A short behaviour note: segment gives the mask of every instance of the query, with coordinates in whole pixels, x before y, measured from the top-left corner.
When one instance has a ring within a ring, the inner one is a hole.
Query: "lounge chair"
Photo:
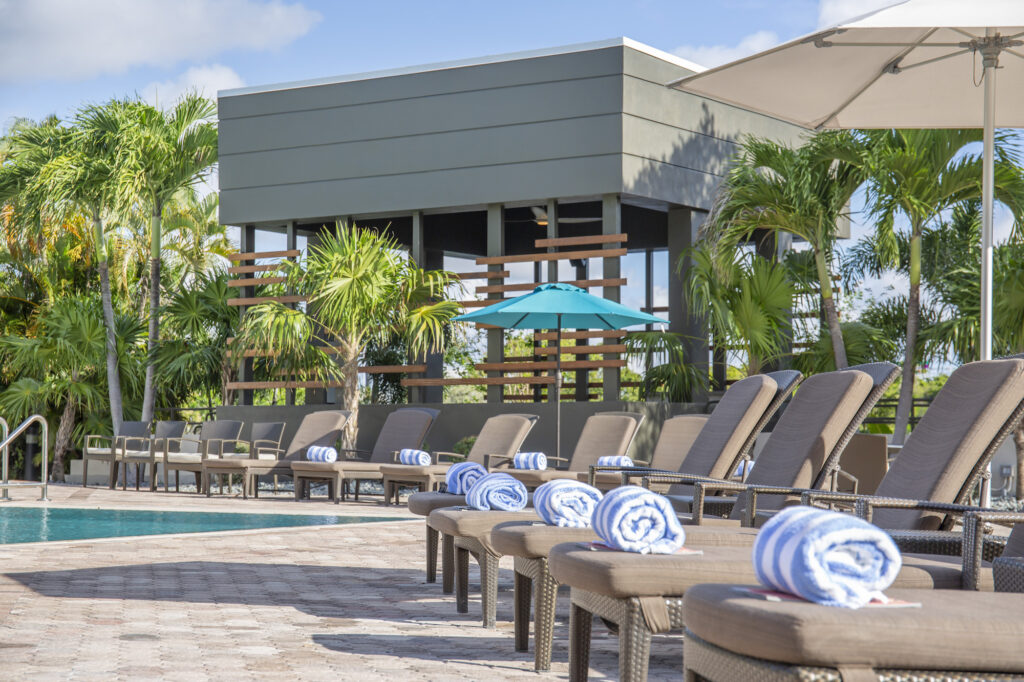
[[[1024,619],[1024,515],[1000,513],[985,520],[1017,521],[1005,553],[993,562],[995,593],[947,590],[887,590],[887,596],[920,607],[841,609],[795,600],[768,601],[741,585],[703,584],[686,591],[680,617],[686,624],[683,659],[686,681],[730,682],[737,679],[806,680],[1004,680],[1024,678]]]
[[[119,465],[125,450],[141,450],[146,447],[144,440],[134,439],[147,439],[150,433],[150,424],[142,421],[128,421],[122,423],[119,432],[113,436],[97,435],[87,435],[83,449],[83,487],[87,487],[89,460],[105,461],[109,465],[109,478],[108,487],[115,490]]]
[[[256,458],[217,458],[204,460],[202,468],[202,477],[208,481],[210,476],[224,474],[230,475],[237,474],[242,475],[242,486],[243,498],[247,499],[250,492],[258,497],[258,486],[256,482],[259,476],[274,475],[292,476],[291,462],[305,459],[307,450],[313,446],[336,446],[351,412],[340,410],[324,410],[305,415],[287,449],[259,448]],[[274,454],[274,459],[262,458],[269,454]],[[207,486],[207,495],[211,494]]]
[[[379,434],[372,451],[339,451],[339,459],[335,462],[313,462],[300,460],[291,462],[296,500],[308,496],[309,481],[327,481],[329,494],[337,505],[344,498],[346,482],[352,479],[355,483],[354,497],[358,501],[360,480],[382,480],[381,464],[394,462],[395,454],[404,448],[418,449],[438,414],[438,410],[426,408],[400,408],[389,414]]]
[[[447,544],[449,536],[453,539],[455,549],[454,574],[457,609],[460,613],[468,612],[468,558],[471,553],[480,565],[483,620],[485,627],[494,627],[497,595],[498,556],[488,541],[490,529],[496,524],[506,521],[538,518],[532,510],[517,512],[482,511],[456,508],[442,508],[431,511],[426,524],[443,535]],[[599,456],[626,453],[643,416],[635,413],[603,412],[588,417],[581,433],[571,461],[596,462]],[[506,470],[528,486],[535,486],[558,477],[540,478],[547,471],[519,470]]]
[[[127,489],[127,469],[129,464],[136,464],[136,490],[140,490],[141,472],[142,467],[149,466],[150,490],[156,491],[156,463],[166,447],[168,439],[176,439],[182,436],[186,427],[186,421],[160,421],[155,424],[153,436],[147,439],[142,448],[135,450],[124,450],[120,459],[125,468],[122,474],[122,490]]]
[[[252,424],[248,441],[240,440],[235,445],[246,447],[244,452],[231,452],[223,451],[219,454],[219,458],[230,459],[260,459],[277,460],[277,452],[281,447],[285,426],[285,422],[258,422]],[[206,490],[210,492],[210,481],[206,479],[203,483]],[[275,476],[274,485],[274,491],[277,492],[277,481]],[[227,476],[230,489],[230,476]],[[223,492],[223,484],[219,490]],[[224,478],[219,476],[218,480]]]
[[[591,617],[595,614],[618,625],[620,633],[620,678],[631,680],[645,679],[650,635],[683,627],[680,605],[685,590],[699,583],[716,581],[749,582],[754,579],[748,546],[715,546],[715,542],[738,533],[713,529],[686,540],[703,551],[704,556],[644,556],[622,552],[584,551],[574,542],[559,544],[549,554],[549,569],[555,582],[572,586],[570,665],[572,680],[586,679]],[[976,480],[972,472],[981,469],[995,447],[1019,421],[1024,401],[1024,360],[1002,360],[964,365],[955,371],[932,403],[889,472],[894,481],[906,481],[910,490],[925,489],[954,496]],[[965,571],[946,557],[908,554],[896,587],[962,588]],[[923,519],[935,518],[935,511],[903,503],[904,509],[886,519],[900,528],[936,527],[941,519],[922,523]],[[780,502],[800,489],[766,487],[763,492]],[[740,517],[752,522],[756,497],[746,497]],[[811,384],[812,377],[795,396],[791,410]],[[913,480],[913,474],[929,473],[928,481]],[[788,410],[775,431],[786,428]],[[880,489],[896,485],[883,480]],[[702,489],[698,482],[695,507]]]
[[[192,472],[195,476],[197,493],[204,492],[204,481],[202,475],[204,461],[211,457],[219,457],[223,454],[234,451],[236,444],[239,440],[244,423],[236,420],[211,420],[202,422],[197,438],[169,437],[164,439],[162,453],[164,490],[168,490],[169,472],[174,471],[175,491],[180,492],[180,471]],[[195,450],[186,451],[185,445],[195,443]],[[151,481],[151,486],[155,491],[155,473]]]
[[[484,465],[491,455],[502,456],[515,455],[539,418],[536,414],[502,414],[487,419],[464,460]],[[436,491],[425,491],[410,495],[407,501],[410,512],[426,517],[434,509],[465,504],[465,496]],[[438,533],[426,524],[426,564],[427,582],[436,582],[436,574],[438,547]],[[406,468],[396,469],[395,480],[404,479],[414,473],[430,485],[435,476],[437,481],[446,473],[449,465],[436,464],[430,467],[414,468],[408,474]],[[450,593],[453,589],[454,546],[448,537],[443,550],[444,593]],[[433,455],[438,462],[443,459],[462,459],[461,455],[438,452]]]
[[[804,457],[816,473],[815,481],[830,481],[829,470],[872,407],[890,384],[898,371],[895,365],[884,363],[867,367],[872,373],[856,370],[817,375],[807,380],[777,424],[759,457],[755,480],[793,480],[810,470],[792,463],[793,457]],[[496,525],[487,536],[482,532],[477,539],[497,554],[515,556],[516,621],[515,626],[517,651],[528,649],[528,615],[532,591],[536,587],[535,622],[535,669],[549,670],[558,582],[551,575],[547,556],[553,547],[562,542],[589,542],[599,540],[591,529],[567,529],[520,521]],[[708,453],[697,450],[698,462],[703,462],[704,470],[686,471],[691,459],[684,460],[683,470],[679,476],[694,483],[710,481],[705,472],[712,471],[727,476],[733,472],[734,461],[723,456],[716,460]],[[673,485],[671,498],[677,509],[688,510],[692,499],[692,483]],[[730,545],[751,543],[754,535],[740,538],[716,526],[711,527],[713,544]],[[727,513],[735,512],[736,518],[729,525],[739,526],[741,508],[735,508],[733,497],[713,503]],[[725,418],[716,424],[715,432],[725,431]],[[683,521],[693,523],[694,516],[681,511]],[[703,520],[701,512],[706,505],[702,499],[696,519]],[[714,447],[722,447],[719,438],[710,441]],[[793,443],[804,445],[794,453]],[[687,531],[703,531],[702,526]],[[708,469],[708,461],[716,464]]]

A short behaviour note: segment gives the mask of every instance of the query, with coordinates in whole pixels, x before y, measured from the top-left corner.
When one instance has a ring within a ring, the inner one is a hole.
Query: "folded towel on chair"
[[[592,519],[592,524],[595,531],[609,547],[625,551],[658,554],[672,554],[683,546],[685,533],[669,500],[640,486],[623,486],[607,492],[595,509]]]
[[[472,486],[480,479],[487,475],[487,471],[482,465],[472,462],[463,461],[452,465],[447,471],[445,480],[447,492],[456,495],[465,495]]]
[[[313,462],[336,462],[338,455],[336,448],[321,446],[312,446],[307,449],[306,456],[307,460]]]
[[[547,468],[547,462],[546,455],[542,452],[517,452],[513,458],[513,468],[525,470],[543,470]]]
[[[502,511],[518,511],[524,509],[528,500],[528,493],[524,484],[506,473],[490,473],[475,482],[466,494],[466,501],[469,506],[475,509],[482,510],[496,509]]]
[[[546,524],[553,526],[576,528],[585,528],[591,526],[591,518],[598,503],[602,498],[602,493],[596,488],[584,483],[569,479],[557,479],[540,485],[534,492],[534,506],[537,513]]]
[[[618,455],[614,456],[603,456],[598,458],[597,466],[606,466],[629,467],[633,467],[633,462],[630,457],[622,455]]]
[[[406,448],[399,451],[399,462],[405,465],[424,466],[428,466],[432,463],[432,459],[429,453],[425,451],[416,449]]]
[[[767,522],[758,533],[753,548],[753,563],[758,580],[770,588],[795,595],[824,605],[860,608],[874,599],[886,600],[882,592],[891,585],[901,568],[901,556],[892,538],[879,528],[855,516],[803,506],[794,506],[782,510]]]

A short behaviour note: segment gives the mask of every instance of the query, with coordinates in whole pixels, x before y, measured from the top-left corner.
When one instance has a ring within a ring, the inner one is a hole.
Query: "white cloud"
[[[736,60],[775,46],[780,42],[777,34],[771,31],[759,31],[742,38],[738,44],[732,46],[726,45],[698,46],[682,46],[672,51],[677,55],[709,68]]]
[[[162,108],[167,108],[184,93],[194,91],[208,98],[215,99],[218,90],[240,87],[246,85],[241,76],[230,67],[219,64],[206,65],[191,67],[175,78],[165,81],[151,83],[144,87],[140,95],[147,101]]]
[[[281,0],[90,0],[0,0],[0,81],[14,82],[37,79],[82,80],[105,74],[119,73],[136,66],[169,68],[182,61],[201,61],[233,49],[260,50],[280,48],[308,32],[322,16],[298,3],[287,3]]]
[[[819,7],[818,27],[824,27],[831,26],[843,21],[857,17],[891,5],[897,4],[897,0],[820,0]]]

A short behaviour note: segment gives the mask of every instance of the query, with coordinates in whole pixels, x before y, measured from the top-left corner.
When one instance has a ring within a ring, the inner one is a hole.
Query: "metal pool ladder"
[[[24,420],[11,434],[6,420],[0,417],[0,429],[3,435],[3,440],[0,444],[0,476],[2,480],[0,484],[0,502],[10,501],[9,488],[41,487],[40,501],[48,501],[47,493],[48,477],[48,423],[42,415],[36,414]],[[42,441],[41,445],[42,463],[41,482],[9,482],[9,446],[34,423],[40,423],[42,433]]]

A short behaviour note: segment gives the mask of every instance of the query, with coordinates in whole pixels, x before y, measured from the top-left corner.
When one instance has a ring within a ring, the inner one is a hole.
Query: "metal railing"
[[[0,501],[10,501],[8,490],[12,488],[41,487],[40,501],[48,501],[47,493],[48,487],[48,423],[42,415],[36,414],[23,421],[13,432],[8,435],[8,424],[0,417],[0,422],[5,436],[0,444],[0,457],[2,461],[0,474],[3,479],[0,483],[0,487],[3,491],[3,495]],[[40,482],[10,482],[8,474],[8,460],[10,444],[27,431],[30,426],[35,423],[40,423],[42,434],[41,452],[42,456],[42,473]]]

